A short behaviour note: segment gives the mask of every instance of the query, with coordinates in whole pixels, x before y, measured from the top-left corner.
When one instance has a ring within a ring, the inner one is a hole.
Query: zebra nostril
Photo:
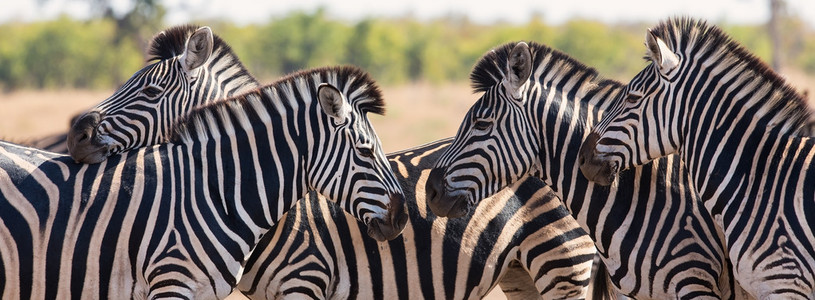
[[[78,143],[82,143],[86,141],[89,137],[90,135],[87,133],[82,133],[77,140]]]

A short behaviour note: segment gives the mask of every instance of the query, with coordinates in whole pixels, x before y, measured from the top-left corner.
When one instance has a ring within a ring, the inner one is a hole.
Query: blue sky
[[[370,16],[398,16],[411,15],[421,19],[437,17],[453,13],[466,15],[476,22],[487,23],[498,21],[521,23],[528,21],[533,12],[542,15],[547,22],[556,24],[574,17],[581,17],[609,22],[628,21],[655,22],[670,16],[685,15],[706,19],[715,23],[764,23],[769,17],[769,0],[571,0],[506,0],[494,1],[472,0],[413,0],[409,1],[355,0],[328,1],[324,0],[290,0],[286,1],[272,0],[161,0],[169,9],[167,22],[171,24],[186,22],[196,18],[217,18],[228,19],[239,24],[264,23],[272,17],[283,15],[293,10],[312,11],[318,7],[325,7],[329,15],[346,20],[356,20]],[[49,19],[64,13],[80,18],[87,17],[91,10],[86,0],[4,0],[0,10],[0,24],[13,20],[29,21]],[[801,16],[811,28],[815,28],[815,0],[785,0],[789,11]],[[130,0],[113,0],[124,11]]]

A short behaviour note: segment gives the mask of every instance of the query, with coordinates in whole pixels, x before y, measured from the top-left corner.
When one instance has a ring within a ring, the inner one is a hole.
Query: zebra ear
[[[185,71],[190,72],[196,69],[205,63],[211,55],[213,50],[213,43],[214,45],[212,30],[206,26],[198,29],[191,35],[187,41],[184,52],[181,56],[180,60]]]
[[[679,66],[679,58],[667,45],[663,40],[658,37],[649,29],[646,35],[646,44],[648,51],[648,56],[652,59],[653,63],[657,66],[659,71],[664,75],[668,75],[672,71]]]
[[[333,86],[323,82],[318,88],[318,95],[319,103],[323,110],[330,116],[337,119],[344,120],[350,116],[351,110],[350,104],[345,99],[341,92]]]
[[[532,62],[531,53],[528,45],[524,42],[519,42],[511,51],[509,55],[507,67],[507,75],[504,79],[507,90],[514,99],[521,99],[521,90],[523,86],[528,80],[531,75],[532,67]]]

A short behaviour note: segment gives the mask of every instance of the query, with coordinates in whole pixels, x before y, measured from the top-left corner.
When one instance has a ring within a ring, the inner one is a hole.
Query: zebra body
[[[766,65],[716,27],[699,20],[682,18],[664,21],[646,35],[649,65],[632,79],[618,99],[615,108],[594,129],[592,143],[586,143],[586,175],[605,184],[610,183],[619,169],[640,165],[656,158],[675,153],[687,163],[693,184],[724,235],[736,278],[752,296],[763,299],[815,299],[815,176],[813,163],[815,140],[801,135],[808,134],[810,118],[804,97],[798,94]]]
[[[703,213],[699,196],[695,194],[685,166],[675,155],[623,173],[619,184],[611,188],[595,185],[582,176],[578,169],[579,147],[593,124],[622,90],[622,85],[617,82],[599,79],[595,70],[588,68],[564,54],[542,45],[519,43],[501,46],[486,54],[471,73],[474,88],[484,93],[467,114],[452,144],[441,157],[429,177],[428,201],[434,212],[440,215],[463,215],[480,200],[530,174],[540,176],[564,202],[575,218],[593,239],[604,264],[608,267],[611,282],[624,294],[637,298],[728,298],[741,296],[740,289],[733,285],[724,248],[711,218]]]
[[[401,236],[384,244],[379,244],[362,234],[357,221],[349,217],[339,208],[312,194],[298,202],[276,229],[263,237],[245,266],[246,270],[238,286],[243,293],[252,299],[480,299],[499,283],[511,297],[522,289],[530,293],[519,295],[513,299],[528,299],[531,294],[543,299],[585,299],[595,249],[591,241],[547,186],[533,177],[503,190],[480,206],[471,217],[459,219],[436,218],[427,208],[424,198],[424,189],[430,167],[449,144],[450,138],[415,148],[389,154],[391,165],[404,189],[410,219]],[[524,278],[532,283],[514,283]]]
[[[407,218],[403,210],[403,196],[365,114],[382,111],[382,100],[376,84],[363,72],[355,68],[341,67],[311,70],[292,75],[262,89],[195,110],[178,123],[172,143],[148,147],[118,155],[95,165],[77,164],[68,157],[2,142],[0,148],[0,263],[3,267],[2,297],[46,299],[65,298],[179,298],[212,299],[226,297],[236,284],[244,261],[261,237],[300,198],[311,188],[337,202],[368,226],[368,234],[378,239],[391,238],[400,232]],[[336,156],[324,154],[329,148]]]

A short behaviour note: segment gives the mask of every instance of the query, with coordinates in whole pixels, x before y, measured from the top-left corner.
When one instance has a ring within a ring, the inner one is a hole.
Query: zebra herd
[[[606,78],[566,54],[534,42],[507,43],[487,52],[476,64],[470,76],[474,90],[481,95],[464,118],[456,137],[385,155],[366,113],[384,114],[384,101],[376,82],[362,70],[349,66],[305,69],[263,86],[248,72],[228,45],[207,27],[177,26],[158,33],[150,43],[151,63],[139,71],[107,99],[74,120],[66,136],[35,143],[56,151],[67,148],[70,156],[0,141],[0,289],[3,298],[223,298],[235,289],[253,299],[462,299],[481,298],[498,285],[510,299],[586,299],[593,281],[593,298],[608,298],[617,293],[642,299],[789,299],[815,299],[815,173],[808,169],[815,153],[808,136],[811,119],[803,99],[776,74],[714,26],[685,17],[663,21],[645,36],[649,65],[627,85]],[[599,256],[596,273],[592,273],[593,257]]]

